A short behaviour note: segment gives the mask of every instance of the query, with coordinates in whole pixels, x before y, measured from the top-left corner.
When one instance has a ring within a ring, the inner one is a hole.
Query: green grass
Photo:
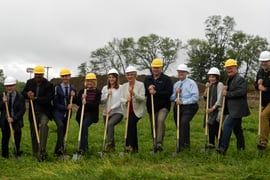
[[[267,149],[261,158],[256,154],[257,134],[257,110],[252,110],[252,116],[244,118],[243,123],[244,133],[246,140],[246,150],[241,152],[237,152],[236,147],[235,136],[232,135],[230,146],[226,156],[218,155],[214,150],[203,154],[201,150],[204,146],[204,131],[202,127],[203,116],[203,112],[201,109],[195,116],[191,123],[191,150],[182,152],[175,157],[171,156],[175,149],[175,126],[172,117],[172,113],[170,113],[166,121],[166,131],[164,141],[164,151],[159,154],[150,154],[152,143],[150,131],[150,123],[147,115],[138,122],[139,153],[130,155],[126,154],[123,157],[119,156],[119,152],[123,151],[124,131],[124,119],[120,124],[116,126],[115,134],[116,142],[116,151],[112,153],[107,153],[105,157],[101,157],[98,153],[101,149],[103,137],[103,126],[102,119],[96,124],[91,126],[89,130],[89,152],[82,157],[79,161],[75,162],[71,160],[59,161],[53,154],[56,137],[56,125],[52,120],[49,124],[50,128],[47,149],[49,156],[46,162],[38,163],[31,155],[31,151],[29,127],[26,112],[21,146],[24,153],[20,161],[16,161],[13,157],[6,159],[0,157],[0,179],[84,179],[268,179],[270,168],[269,164],[270,158],[270,151]],[[77,146],[78,126],[76,121],[72,119],[67,147],[67,152],[71,157],[76,151]],[[10,151],[12,151],[12,143],[10,143]]]

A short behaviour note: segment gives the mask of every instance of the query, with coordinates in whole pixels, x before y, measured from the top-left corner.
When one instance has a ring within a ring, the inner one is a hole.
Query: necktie
[[[12,112],[11,114],[12,110],[12,95],[13,94],[9,93],[8,105],[9,111],[10,116],[12,116]]]
[[[66,86],[65,89],[65,95],[66,103],[68,106],[68,98],[69,100],[68,91],[68,86]]]

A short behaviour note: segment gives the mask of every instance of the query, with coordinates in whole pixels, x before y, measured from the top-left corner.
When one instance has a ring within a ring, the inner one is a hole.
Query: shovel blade
[[[81,156],[81,155],[77,153],[73,155],[72,159],[73,161],[77,161],[80,160]]]

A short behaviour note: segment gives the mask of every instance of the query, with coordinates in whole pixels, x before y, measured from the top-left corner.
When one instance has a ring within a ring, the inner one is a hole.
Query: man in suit
[[[237,141],[237,150],[245,150],[245,142],[242,127],[242,117],[248,116],[250,113],[247,102],[247,85],[245,79],[239,75],[238,70],[237,62],[233,59],[228,59],[224,65],[228,78],[223,90],[223,95],[226,99],[225,104],[224,114],[228,115],[224,122],[223,132],[220,144],[218,150],[217,148],[218,153],[225,154],[229,146],[230,139],[232,131],[233,131],[236,137]]]
[[[16,79],[12,77],[7,77],[4,82],[4,83],[6,90],[1,99],[0,106],[0,110],[2,111],[0,119],[0,126],[2,130],[2,155],[4,158],[8,158],[9,156],[8,146],[11,133],[9,123],[11,123],[11,126],[14,131],[15,145],[17,147],[13,147],[16,149],[15,154],[17,157],[21,155],[22,151],[20,151],[20,143],[22,134],[21,129],[23,126],[23,116],[25,112],[25,103],[24,98],[21,94],[16,91]],[[8,103],[8,107],[9,113],[7,113],[5,103]]]
[[[65,68],[61,69],[60,74],[62,82],[55,87],[54,106],[53,115],[55,122],[57,126],[57,142],[55,148],[55,154],[58,156],[63,155],[64,151],[64,138],[66,131],[69,111],[71,111],[73,106],[70,102],[70,98],[75,96],[76,92],[75,88],[74,86],[70,84],[71,73],[69,69]],[[76,98],[73,98],[74,103]]]
[[[23,98],[33,101],[33,104],[37,123],[37,127],[39,131],[40,141],[40,152],[38,152],[39,148],[39,145],[37,141],[33,119],[32,109],[29,102],[29,118],[31,135],[32,147],[32,151],[34,156],[38,157],[38,160],[42,160],[42,161],[46,159],[48,155],[46,151],[46,147],[48,135],[48,123],[49,119],[52,119],[52,102],[54,95],[54,91],[53,84],[48,81],[44,76],[44,67],[39,65],[34,68],[34,78],[28,80],[22,92]]]

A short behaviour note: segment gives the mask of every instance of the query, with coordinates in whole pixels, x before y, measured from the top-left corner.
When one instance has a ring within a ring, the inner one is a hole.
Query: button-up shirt
[[[185,78],[184,80],[180,80],[175,83],[173,89],[173,93],[170,98],[171,101],[177,101],[177,98],[176,89],[179,88],[181,89],[180,98],[182,102],[183,105],[194,104],[194,103],[198,103],[199,97],[199,92],[198,87],[195,81],[189,78]]]

